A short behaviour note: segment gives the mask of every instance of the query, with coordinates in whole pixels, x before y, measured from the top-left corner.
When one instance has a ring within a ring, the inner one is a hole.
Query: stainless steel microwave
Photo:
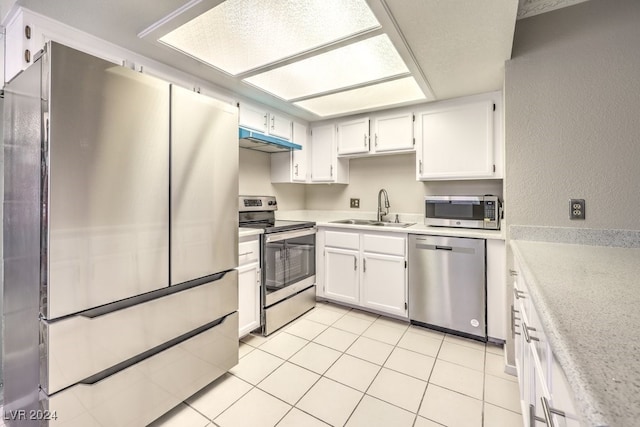
[[[488,195],[484,196],[425,196],[425,225],[434,226],[472,228],[497,230],[500,229],[501,205],[499,198],[497,196]]]

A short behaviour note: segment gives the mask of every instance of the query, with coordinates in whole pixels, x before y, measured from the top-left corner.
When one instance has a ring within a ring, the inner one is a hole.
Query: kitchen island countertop
[[[520,266],[519,272],[527,283],[532,300],[554,355],[563,370],[572,389],[575,402],[587,425],[618,426],[637,425],[640,416],[640,341],[637,327],[640,323],[640,249],[559,243],[511,240],[510,245]]]

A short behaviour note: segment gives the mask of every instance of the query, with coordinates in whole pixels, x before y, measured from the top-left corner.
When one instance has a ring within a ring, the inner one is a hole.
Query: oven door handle
[[[316,234],[316,227],[308,228],[300,230],[277,232],[269,235],[265,238],[265,242],[268,243],[290,239],[295,238],[301,237],[309,235]]]

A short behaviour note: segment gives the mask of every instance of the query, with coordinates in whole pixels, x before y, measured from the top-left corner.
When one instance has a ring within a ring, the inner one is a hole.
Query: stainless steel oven
[[[277,208],[277,202],[273,196],[240,196],[239,211],[239,223],[241,227],[259,228],[263,230],[261,241],[262,300],[261,331],[264,335],[268,335],[295,319],[315,306],[315,260],[316,228],[314,222],[300,221],[276,221],[274,212]]]

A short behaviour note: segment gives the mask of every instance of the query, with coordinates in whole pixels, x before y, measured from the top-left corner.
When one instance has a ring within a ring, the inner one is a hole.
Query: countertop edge
[[[606,426],[610,425],[605,418],[596,397],[589,384],[582,380],[579,367],[575,364],[565,340],[555,321],[555,316],[548,306],[544,295],[540,292],[536,276],[529,266],[525,257],[521,252],[518,241],[510,240],[510,245],[515,258],[519,261],[522,275],[528,286],[532,301],[550,345],[552,351],[564,373],[574,395],[574,401],[588,425],[599,426]],[[555,245],[560,243],[536,242],[538,243]]]

